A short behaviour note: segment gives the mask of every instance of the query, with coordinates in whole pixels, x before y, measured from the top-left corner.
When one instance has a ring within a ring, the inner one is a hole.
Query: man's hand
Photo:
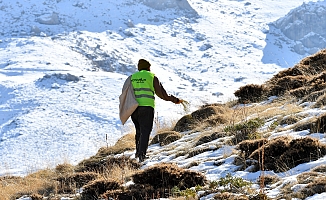
[[[188,101],[181,99],[180,99],[175,103],[177,104],[181,104],[183,106],[184,110],[186,113],[190,112],[190,105]]]
[[[179,100],[174,104],[180,104],[184,102],[185,101],[181,99],[177,99]]]

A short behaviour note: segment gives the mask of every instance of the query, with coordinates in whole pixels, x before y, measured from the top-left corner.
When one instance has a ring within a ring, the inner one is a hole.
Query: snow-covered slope
[[[168,92],[189,101],[193,110],[205,103],[223,102],[234,98],[233,92],[241,86],[250,83],[262,83],[284,67],[291,67],[304,56],[291,51],[291,42],[278,45],[283,37],[281,30],[272,28],[271,23],[285,16],[291,10],[303,4],[304,0],[278,1],[207,0],[129,1],[81,0],[77,1],[61,0],[16,1],[0,0],[0,69],[0,174],[24,174],[32,170],[68,161],[73,164],[92,155],[102,146],[112,144],[124,134],[131,130],[132,126],[130,122],[123,128],[118,119],[118,99],[124,79],[136,70],[135,66],[140,58],[148,59],[152,64],[152,70],[159,78]],[[181,106],[157,99],[156,117],[167,122],[175,120],[185,114]]]

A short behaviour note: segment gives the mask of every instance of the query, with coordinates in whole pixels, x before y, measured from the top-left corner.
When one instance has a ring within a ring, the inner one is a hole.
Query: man
[[[138,72],[134,73],[131,77],[131,83],[133,87],[136,99],[139,105],[133,113],[132,112],[131,118],[134,124],[136,130],[136,134],[135,138],[136,142],[136,152],[135,157],[138,157],[140,162],[144,161],[146,157],[146,151],[147,151],[150,134],[152,130],[154,117],[155,99],[155,94],[163,100],[170,101],[176,104],[179,104],[183,102],[183,100],[181,100],[172,95],[168,95],[164,88],[158,79],[150,70],[151,65],[148,61],[144,59],[140,59],[138,63]]]

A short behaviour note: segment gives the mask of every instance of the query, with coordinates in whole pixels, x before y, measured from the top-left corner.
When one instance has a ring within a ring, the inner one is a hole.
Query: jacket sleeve
[[[162,84],[160,82],[156,76],[154,78],[154,84],[155,94],[160,98],[166,101],[170,101],[174,103],[176,103],[180,100],[178,98],[172,95],[168,95]]]

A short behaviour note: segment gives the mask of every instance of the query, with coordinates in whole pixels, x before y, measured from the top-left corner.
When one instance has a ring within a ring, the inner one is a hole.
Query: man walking
[[[179,104],[183,102],[183,100],[181,100],[172,95],[168,95],[164,88],[158,79],[150,70],[151,65],[148,61],[144,59],[140,59],[138,63],[138,72],[134,73],[131,77],[131,82],[137,102],[139,104],[135,111],[131,114],[131,118],[136,130],[136,134],[135,138],[136,142],[136,152],[135,157],[138,157],[140,162],[144,161],[146,157],[146,151],[147,151],[150,134],[152,130],[154,117],[155,99],[155,94],[160,98],[167,101],[170,101],[176,104]]]

